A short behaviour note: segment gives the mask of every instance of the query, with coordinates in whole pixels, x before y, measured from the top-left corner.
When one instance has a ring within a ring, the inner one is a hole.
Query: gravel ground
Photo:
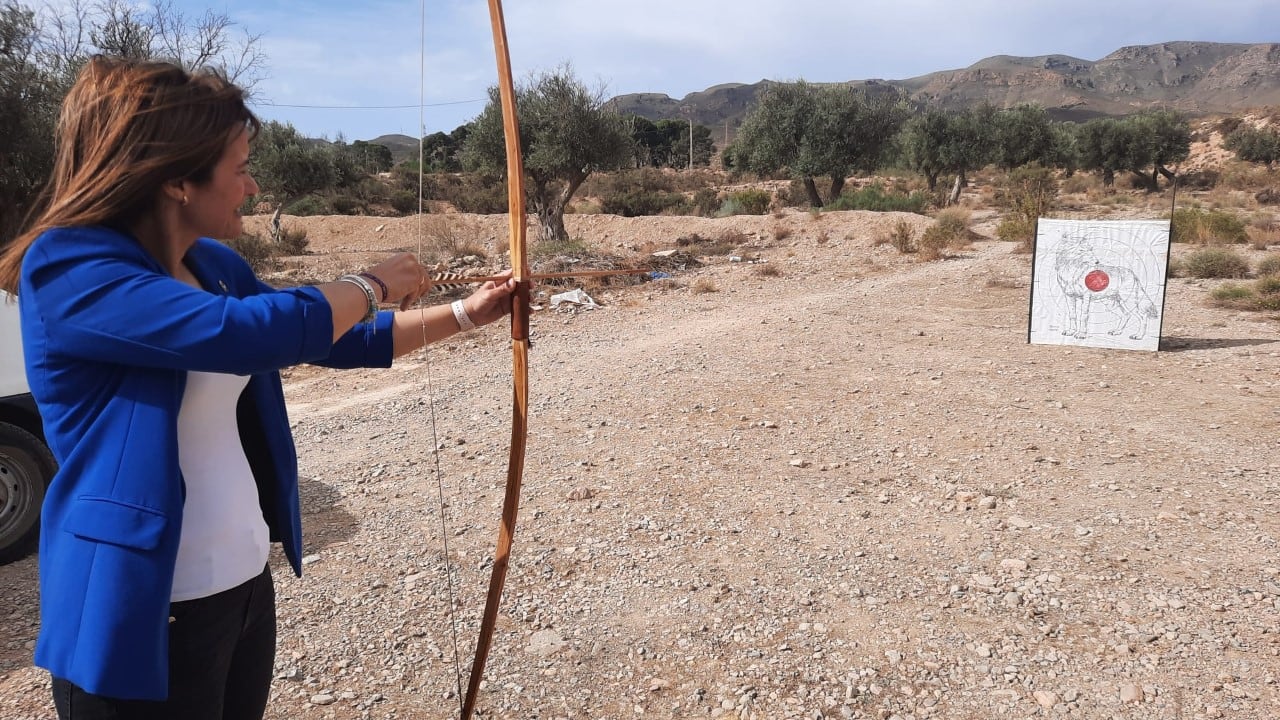
[[[731,227],[748,234],[737,263],[720,256],[650,285],[592,288],[601,310],[543,310],[533,318],[529,450],[512,563],[480,705],[489,718],[874,718],[882,720],[1022,718],[1265,719],[1280,717],[1280,494],[1280,323],[1273,317],[1207,308],[1208,281],[1171,280],[1159,354],[1026,345],[1030,258],[988,240],[944,262],[915,263],[872,241],[900,218],[922,227],[928,219],[894,214],[791,212],[784,217],[721,219],[569,216],[569,231],[611,252],[662,246],[694,231],[711,238]],[[505,479],[510,413],[510,362],[504,330],[494,327],[458,336],[387,370],[338,372],[306,367],[288,371],[285,383],[300,454],[307,558],[301,581],[274,555],[281,631],[269,718],[456,718],[459,665],[465,682],[485,592]],[[47,675],[29,662],[38,623],[35,559],[0,568],[9,631],[0,643],[0,718],[51,719]],[[412,221],[369,218],[286,218],[309,229],[314,255],[296,261],[298,272],[323,272],[364,254],[414,245]],[[460,231],[489,243],[504,233],[504,218],[458,217]]]

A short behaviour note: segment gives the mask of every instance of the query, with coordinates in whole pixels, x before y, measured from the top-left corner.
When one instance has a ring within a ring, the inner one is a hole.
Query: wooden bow
[[[517,287],[512,297],[511,327],[513,358],[513,395],[512,430],[506,487],[492,573],[467,690],[461,708],[461,720],[469,720],[472,716],[495,628],[498,609],[507,572],[518,512],[526,445],[528,400],[528,337],[530,294],[530,272],[525,242],[526,228],[523,181],[524,177],[514,84],[501,1],[488,0],[499,78],[499,89],[506,147],[510,227],[510,262]]]

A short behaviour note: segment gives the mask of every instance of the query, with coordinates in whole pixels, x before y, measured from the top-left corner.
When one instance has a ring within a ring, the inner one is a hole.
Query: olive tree
[[[563,217],[565,209],[580,186],[594,172],[623,168],[633,157],[633,145],[629,129],[621,116],[606,109],[603,89],[591,90],[576,77],[568,65],[537,75],[515,89],[528,202],[539,220],[539,239],[567,241]],[[506,173],[506,154],[499,92],[496,87],[489,90],[489,102],[474,122],[462,148],[463,165],[471,170],[498,175]]]
[[[1077,140],[1080,168],[1086,170],[1097,170],[1102,173],[1104,184],[1111,185],[1117,172],[1126,171],[1133,173],[1146,188],[1153,191],[1159,189],[1158,180],[1161,175],[1171,179],[1175,176],[1167,167],[1188,158],[1190,147],[1190,126],[1180,113],[1168,110],[1153,110],[1121,119],[1102,118],[1089,121],[1078,127]]]
[[[1237,159],[1247,162],[1264,163],[1269,169],[1276,160],[1280,159],[1280,133],[1273,128],[1258,128],[1246,125],[1238,128],[1226,136],[1223,143],[1224,148],[1236,154]]]
[[[38,26],[35,12],[7,0],[0,7],[0,128],[4,128],[0,135],[0,246],[17,234],[27,209],[31,207],[52,169],[53,159],[53,130],[61,98],[65,92],[64,81],[40,62]]]
[[[214,66],[245,88],[251,88],[262,76],[266,58],[258,51],[258,35],[236,34],[236,26],[224,13],[208,12],[197,18],[188,18],[168,0],[148,7],[119,0],[71,0],[35,10],[16,0],[0,0],[0,225],[0,246],[17,233],[26,215],[37,205],[37,198],[52,169],[55,124],[60,105],[80,68],[94,54],[111,54],[142,59],[170,59],[191,70]]]
[[[733,167],[764,173],[786,172],[804,183],[811,207],[821,207],[839,197],[847,177],[854,173],[870,173],[882,166],[908,113],[907,105],[900,95],[889,93],[871,93],[844,85],[819,85],[799,81],[794,83],[769,85],[758,104],[743,121],[733,151]],[[817,190],[817,177],[829,177],[830,185],[825,201]]]

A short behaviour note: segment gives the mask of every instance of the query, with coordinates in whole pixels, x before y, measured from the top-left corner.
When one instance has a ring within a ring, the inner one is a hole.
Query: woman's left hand
[[[512,295],[516,287],[516,281],[510,279],[500,283],[491,281],[484,284],[474,293],[463,301],[466,313],[475,325],[480,326],[486,325],[508,314],[511,309]],[[511,270],[500,275],[510,276]]]

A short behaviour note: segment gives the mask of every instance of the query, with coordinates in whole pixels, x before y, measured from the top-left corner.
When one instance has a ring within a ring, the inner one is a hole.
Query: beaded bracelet
[[[389,290],[387,286],[380,278],[368,271],[358,273],[359,276],[370,280],[380,288],[382,292],[382,302],[387,302],[389,295]]]
[[[351,274],[341,276],[338,280],[341,282],[346,282],[355,285],[360,288],[366,297],[368,305],[366,315],[363,317],[362,322],[370,322],[376,317],[378,310],[378,305],[376,296],[372,286],[369,282],[359,275]]]

